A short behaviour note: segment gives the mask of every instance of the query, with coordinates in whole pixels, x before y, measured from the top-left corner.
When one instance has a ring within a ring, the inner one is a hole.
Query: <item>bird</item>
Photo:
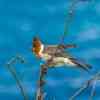
[[[48,67],[63,67],[61,66],[70,67],[79,68],[84,70],[88,72],[89,72],[92,67],[91,65],[85,63],[79,62],[80,61],[76,58],[70,55],[68,51],[65,50],[68,48],[72,48],[77,46],[73,44],[61,45],[49,45],[45,44],[41,41],[39,37],[34,37],[32,43],[32,52],[34,53],[36,57],[45,61],[46,62],[48,62]]]

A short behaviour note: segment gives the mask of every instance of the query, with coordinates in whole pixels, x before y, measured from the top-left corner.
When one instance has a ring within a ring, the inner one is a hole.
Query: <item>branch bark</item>
[[[22,95],[24,99],[25,100],[29,100],[28,97],[28,96],[25,89],[21,83],[21,80],[18,78],[17,73],[14,67],[11,66],[16,63],[17,60],[21,62],[22,63],[24,63],[26,61],[23,59],[24,58],[19,55],[16,56],[11,58],[5,66],[11,74],[15,80],[17,84],[18,88],[19,86],[20,92]]]
[[[45,83],[44,77],[46,76],[48,67],[47,64],[43,64],[45,65],[41,65],[40,72],[40,76],[38,85],[38,89],[37,93],[36,100],[43,100],[44,98],[43,85],[44,87]]]
[[[92,84],[93,85],[93,83],[100,79],[100,72],[96,73],[93,77],[92,75],[92,78],[90,79],[82,85],[83,86],[79,88],[69,99],[69,100],[73,100],[82,93],[83,93],[85,89],[86,89]],[[95,88],[93,87],[93,89],[90,96],[90,100],[92,100],[92,99],[94,95]],[[95,83],[95,85],[96,85],[96,84]]]

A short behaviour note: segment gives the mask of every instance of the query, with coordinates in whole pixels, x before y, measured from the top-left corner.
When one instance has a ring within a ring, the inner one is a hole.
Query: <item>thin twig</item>
[[[69,10],[67,14],[66,13],[66,18],[64,24],[64,30],[63,34],[61,38],[61,44],[63,44],[65,36],[66,36],[66,33],[68,33],[69,28],[73,18],[76,5],[78,1],[79,0],[72,0],[72,2],[69,8]]]
[[[91,92],[89,99],[89,100],[93,100],[94,95],[95,97],[95,92],[96,84],[97,80],[96,79],[93,83],[92,89]]]
[[[70,100],[74,100],[74,98],[81,94],[87,87],[88,89],[89,84],[88,81],[87,83],[82,86],[82,87],[78,89],[79,90],[75,92],[74,95],[73,95],[68,99]]]
[[[82,85],[82,87],[77,90],[69,99],[69,100],[73,100],[78,96],[86,89],[92,84],[92,82],[98,79],[99,76],[100,78],[100,72],[97,72],[99,73],[95,73],[97,74],[95,75],[89,80]]]
[[[21,81],[18,77],[16,71],[14,67],[11,66],[16,63],[17,60],[19,60],[22,64],[24,61],[23,57],[22,57],[18,55],[10,59],[6,65],[5,66],[12,75],[16,82],[18,87],[19,87],[21,93],[24,99],[25,100],[29,100],[28,97],[27,93],[26,95],[26,90],[25,89],[21,83]]]
[[[35,96],[37,96],[36,99],[37,100],[43,100],[44,98],[43,87],[45,83],[44,77],[46,76],[48,66],[46,65],[48,64],[43,64],[45,65],[41,65],[40,71],[40,75],[38,87],[37,95]]]

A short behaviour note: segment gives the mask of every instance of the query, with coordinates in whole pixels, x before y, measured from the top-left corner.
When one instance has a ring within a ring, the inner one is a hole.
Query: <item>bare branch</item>
[[[88,89],[89,83],[87,83],[89,82],[85,83],[82,87],[78,89],[79,90],[75,92],[74,95],[73,95],[68,99],[70,100],[74,100],[74,98],[81,94],[87,87]]]
[[[93,96],[94,97],[96,93],[95,92],[96,84],[97,80],[96,79],[93,83],[92,89],[91,92],[89,99],[89,100],[93,100]]]
[[[22,63],[24,63],[25,62],[23,58],[24,57],[22,57],[19,55],[16,56],[11,58],[5,66],[11,74],[15,80],[17,84],[17,85],[19,88],[22,95],[24,99],[24,100],[28,100],[28,95],[27,97],[26,91],[22,84],[21,85],[21,80],[18,78],[17,73],[14,67],[11,66],[16,63],[17,60],[21,62]]]
[[[38,87],[37,95],[36,96],[36,100],[43,100],[45,95],[43,92],[43,87],[45,83],[44,76],[46,76],[48,66],[46,65],[48,64],[43,64],[45,65],[41,65],[40,73],[40,77]]]
[[[98,80],[100,76],[100,72],[96,73],[96,75],[93,76],[91,79],[84,83],[81,88],[78,89],[69,99],[69,100],[74,100],[76,97],[79,96],[81,93],[83,93],[85,89],[87,89],[93,82]],[[90,97],[93,97],[94,96],[94,89],[96,89],[93,87],[93,90],[92,89],[91,96]],[[90,100],[92,100],[91,98]],[[95,85],[94,85],[95,86]]]

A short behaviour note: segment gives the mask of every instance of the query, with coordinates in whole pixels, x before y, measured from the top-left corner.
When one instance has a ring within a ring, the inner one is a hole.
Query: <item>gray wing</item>
[[[89,70],[93,67],[91,65],[81,62],[76,58],[73,57],[73,55],[72,57],[68,51],[64,51],[58,48],[56,44],[55,46],[52,45],[48,46],[46,46],[44,52],[49,53],[47,54],[53,55],[57,57],[62,57],[69,58],[75,65],[76,63],[76,66],[85,70],[89,72]]]
[[[72,55],[69,55],[71,54],[67,51],[62,51],[64,52],[59,52],[55,53],[56,57],[60,57],[69,58],[73,58]]]
[[[67,58],[65,57],[72,58],[72,56],[67,52],[69,51],[64,51],[63,49],[59,49],[58,46],[59,45],[49,45],[45,46],[43,53],[44,52],[45,54],[45,52],[51,55],[55,55],[57,57],[61,56],[59,57],[64,57]]]
[[[46,53],[50,54],[51,55],[55,55],[53,54],[58,53],[62,51],[62,50],[58,48],[58,45],[46,45],[43,52]]]
[[[90,73],[90,69],[92,69],[92,66],[86,63],[81,62],[76,58],[75,58],[68,54],[70,53],[66,52],[62,52],[64,53],[59,53],[55,56],[57,57],[58,56],[63,57],[67,58],[66,57],[70,59],[71,63],[72,62],[78,67]]]

